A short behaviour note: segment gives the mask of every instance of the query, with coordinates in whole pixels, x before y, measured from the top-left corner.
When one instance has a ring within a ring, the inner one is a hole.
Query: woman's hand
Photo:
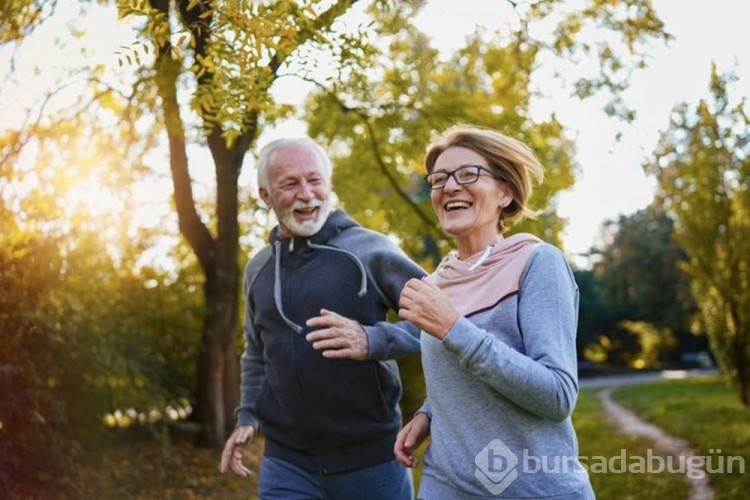
[[[401,294],[399,302],[399,317],[414,324],[427,333],[442,340],[448,333],[460,316],[451,303],[447,295],[426,278],[420,279],[413,278],[407,282]]]
[[[413,456],[414,451],[421,445],[430,433],[430,418],[424,413],[419,411],[409,423],[404,426],[398,434],[396,440],[394,447],[394,453],[396,460],[405,466],[411,468],[417,466],[419,462]]]

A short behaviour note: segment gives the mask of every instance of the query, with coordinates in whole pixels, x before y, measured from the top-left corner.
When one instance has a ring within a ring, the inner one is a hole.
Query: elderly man
[[[341,210],[332,210],[331,163],[323,149],[308,138],[274,140],[261,151],[258,166],[258,183],[260,198],[275,214],[279,224],[271,231],[270,244],[258,253],[245,268],[244,285],[246,346],[241,358],[241,400],[236,412],[237,426],[224,447],[220,471],[230,470],[244,477],[251,472],[242,464],[242,452],[260,429],[266,438],[260,469],[259,498],[412,499],[413,491],[410,472],[395,461],[392,450],[402,421],[398,404],[402,387],[395,358],[419,353],[419,338],[385,319],[389,310],[397,310],[401,289],[410,278],[422,278],[426,273],[385,236],[362,227]]]

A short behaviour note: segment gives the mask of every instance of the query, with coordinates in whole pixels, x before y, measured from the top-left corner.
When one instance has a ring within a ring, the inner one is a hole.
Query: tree
[[[531,204],[544,210],[538,219],[526,221],[513,230],[532,232],[558,245],[564,221],[557,217],[555,195],[573,185],[575,174],[575,146],[554,114],[543,120],[532,113],[533,103],[548,91],[534,81],[540,71],[554,67],[580,77],[570,88],[582,98],[607,91],[612,98],[605,111],[628,119],[618,92],[627,84],[627,71],[643,63],[642,45],[652,38],[668,37],[648,2],[592,2],[587,6],[569,7],[565,2],[547,1],[525,6],[507,1],[508,31],[489,34],[480,31],[467,38],[465,46],[446,56],[431,46],[428,35],[419,31],[409,20],[415,17],[423,2],[403,2],[374,16],[380,52],[374,54],[366,71],[335,73],[327,79],[314,79],[317,89],[308,102],[306,119],[311,134],[329,145],[337,164],[334,176],[338,196],[349,211],[367,226],[397,234],[403,246],[430,269],[450,245],[439,231],[429,200],[429,192],[421,181],[423,152],[435,132],[457,123],[477,124],[501,130],[529,144],[546,168],[545,182],[537,188]],[[600,63],[592,75],[573,70],[577,59],[595,56]],[[601,43],[591,44],[585,39],[595,26],[609,32],[607,37],[598,32]],[[555,33],[548,32],[550,22],[558,23]],[[632,59],[632,66],[625,62],[625,53]]]
[[[365,46],[356,39],[337,36],[331,25],[353,5],[353,0],[293,2],[289,1],[249,3],[198,1],[172,3],[166,0],[151,0],[147,6],[120,6],[123,15],[146,15],[149,20],[143,32],[154,44],[153,70],[167,134],[175,203],[180,231],[194,252],[204,276],[205,317],[198,361],[197,418],[204,428],[199,441],[210,446],[219,447],[234,426],[233,412],[238,400],[237,354],[239,214],[238,180],[246,153],[256,140],[264,124],[272,122],[280,114],[270,94],[271,87],[293,55],[308,46],[317,47],[343,63],[356,64],[357,50]],[[201,124],[198,128],[205,140],[214,164],[216,195],[210,224],[202,220],[193,195],[187,150],[190,123],[180,105],[180,96],[186,89],[180,82],[186,79],[191,82],[187,97]],[[178,21],[181,31],[173,32],[173,21]],[[148,45],[141,47],[148,54]]]
[[[613,317],[612,311],[603,305],[600,280],[591,269],[574,269],[574,276],[579,288],[579,306],[578,329],[576,341],[579,362],[585,361],[595,363],[611,362],[609,355],[611,343],[609,338],[606,334],[616,325],[616,321]]]
[[[198,311],[189,274],[177,277],[149,268],[121,264],[134,256],[142,257],[138,237],[132,246],[119,245],[116,257],[107,250],[113,242],[107,236],[108,220],[87,220],[80,212],[64,219],[73,225],[63,232],[54,231],[56,210],[43,202],[46,197],[32,190],[24,197],[26,214],[34,218],[33,224],[0,210],[0,400],[0,491],[12,498],[81,497],[75,469],[82,451],[95,442],[97,449],[103,448],[103,416],[115,409],[153,415],[151,420],[166,429],[165,407],[189,400],[194,387],[194,364]]]
[[[153,146],[152,137],[134,132],[138,128],[150,129],[148,119],[121,105],[132,97],[103,82],[102,68],[93,67],[90,73],[74,73],[68,82],[39,97],[39,108],[27,114],[22,127],[0,131],[0,391],[0,442],[0,491],[15,498],[80,496],[74,476],[81,449],[94,442],[101,450],[104,414],[129,409],[163,416],[165,407],[193,397],[200,306],[195,299],[195,276],[188,259],[177,258],[178,272],[150,265],[149,253],[155,245],[169,239],[158,211],[150,204],[156,188],[144,198],[142,182],[157,188],[159,180],[147,176],[143,165],[144,151]],[[142,227],[134,222],[148,213],[150,227]],[[63,94],[75,87],[78,99],[65,100]],[[12,71],[5,75],[3,91],[13,83]],[[66,106],[55,106],[56,98],[66,102]],[[143,92],[141,102],[148,102],[149,94]]]
[[[582,327],[594,328],[597,332],[585,332],[588,337],[606,336],[609,349],[609,361],[642,364],[648,360],[653,364],[678,361],[681,351],[695,349],[697,342],[690,328],[696,309],[687,275],[679,268],[686,258],[685,251],[673,239],[674,223],[657,204],[605,224],[604,233],[611,235],[610,240],[596,252],[598,257],[592,269],[596,286],[587,292],[597,296],[599,313],[582,310]],[[644,341],[649,338],[652,353],[644,353]],[[592,323],[593,316],[600,319]]]
[[[654,156],[643,168],[658,179],[658,198],[675,222],[675,238],[688,255],[683,268],[690,278],[692,288],[700,313],[695,328],[707,332],[713,353],[724,373],[737,384],[740,398],[744,405],[750,405],[750,252],[750,143],[750,129],[745,97],[733,99],[730,91],[734,78],[729,74],[720,74],[714,65],[711,75],[709,97],[703,99],[693,108],[684,103],[673,110],[669,127],[663,132]]]
[[[21,40],[33,32],[36,27],[53,13],[57,4],[57,0],[46,1],[36,0],[4,0],[0,5],[0,19],[2,19],[0,33],[0,44],[8,42]]]
[[[32,497],[40,490],[50,488],[51,478],[64,476],[71,471],[72,458],[76,449],[75,442],[66,428],[67,410],[65,403],[55,395],[52,385],[59,382],[59,362],[64,350],[59,339],[40,310],[29,310],[46,303],[51,289],[57,285],[59,259],[53,240],[44,241],[28,238],[23,242],[11,242],[6,238],[0,238],[0,332],[3,341],[0,350],[0,397],[3,401],[0,411],[0,488],[8,497],[21,498]],[[37,466],[49,474],[39,478]],[[41,376],[43,366],[46,373]]]

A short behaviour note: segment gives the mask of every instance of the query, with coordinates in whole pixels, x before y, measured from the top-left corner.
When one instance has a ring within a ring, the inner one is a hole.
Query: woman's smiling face
[[[443,230],[457,239],[460,251],[462,244],[468,245],[467,252],[477,251],[496,240],[498,233],[498,223],[501,207],[506,206],[513,198],[506,184],[494,178],[487,172],[481,171],[477,182],[462,185],[457,183],[455,177],[451,176],[443,188],[436,189],[431,192],[432,203]],[[454,146],[445,150],[436,160],[432,172],[443,172],[450,173],[463,166],[476,165],[492,170],[484,157],[478,153],[465,147]]]

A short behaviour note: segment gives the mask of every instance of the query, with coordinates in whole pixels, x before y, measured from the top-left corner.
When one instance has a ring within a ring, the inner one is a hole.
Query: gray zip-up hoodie
[[[389,310],[397,310],[400,293],[407,280],[427,274],[385,236],[361,227],[340,209],[332,213],[321,230],[310,238],[283,238],[275,227],[269,245],[253,258],[245,269],[244,294],[246,306],[245,331],[246,346],[241,358],[241,401],[236,413],[238,424],[260,426],[266,438],[265,454],[288,461],[311,472],[326,474],[347,471],[392,460],[395,437],[402,423],[398,404],[402,390],[397,364],[394,360],[374,359],[385,354],[395,357],[419,353],[419,339],[385,320]],[[370,360],[362,361],[325,359],[304,337],[311,329],[304,324],[309,317],[318,316],[322,307],[367,325]]]

